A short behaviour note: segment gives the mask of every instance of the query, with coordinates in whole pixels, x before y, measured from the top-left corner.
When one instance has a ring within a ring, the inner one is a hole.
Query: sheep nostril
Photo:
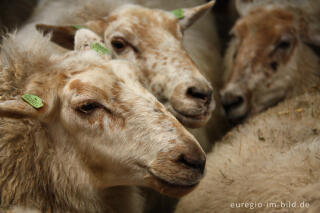
[[[244,97],[240,95],[233,95],[229,94],[222,97],[222,102],[223,108],[224,108],[226,112],[228,112],[233,109],[236,108],[240,107],[244,102]]]
[[[188,167],[195,169],[201,172],[202,173],[204,172],[206,160],[205,158],[192,158],[187,156],[189,155],[181,154],[179,158],[178,157],[178,162],[179,162],[187,166]]]
[[[210,89],[206,91],[199,89],[195,87],[189,87],[186,92],[186,95],[192,98],[201,100],[206,103],[210,102],[211,101],[212,91],[213,93],[212,89]]]

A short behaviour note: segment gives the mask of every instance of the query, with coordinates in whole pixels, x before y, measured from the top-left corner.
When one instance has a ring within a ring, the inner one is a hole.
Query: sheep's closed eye
[[[86,114],[90,114],[94,111],[99,108],[101,108],[101,105],[97,103],[93,102],[91,103],[86,103],[79,106],[76,110],[81,113]]]

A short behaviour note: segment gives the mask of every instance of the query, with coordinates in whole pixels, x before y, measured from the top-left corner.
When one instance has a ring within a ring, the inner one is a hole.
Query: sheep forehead
[[[110,85],[112,85],[115,80],[115,76],[111,74],[100,68],[95,67],[91,67],[88,69],[82,70],[78,70],[70,72],[70,78],[68,82],[65,86],[63,91],[63,95],[68,97],[67,99],[73,96],[73,94],[79,94],[91,97],[93,94],[96,98],[101,97],[107,97],[108,95],[107,93],[110,89]]]
[[[293,15],[289,12],[279,9],[270,11],[261,9],[254,12],[238,21],[235,27],[235,31],[237,36],[240,40],[240,44],[237,51],[237,57],[234,65],[239,67],[238,72],[242,72],[243,69],[239,68],[240,67],[249,66],[258,68],[267,63],[269,59],[268,55],[273,48],[276,42],[283,36],[296,33],[296,28]],[[252,69],[245,69],[249,73],[250,70],[253,71]]]
[[[292,30],[295,26],[295,19],[294,15],[290,12],[283,9],[276,9],[270,10],[258,9],[253,11],[247,16],[241,19],[236,23],[235,30],[237,34],[240,38],[250,37],[256,39],[258,35],[258,39],[270,40],[270,36],[271,37],[277,36],[286,31]]]
[[[162,25],[169,21],[177,24],[177,20],[175,16],[169,12],[164,11],[162,10],[152,9],[141,7],[134,5],[130,5],[132,6],[127,6],[123,7],[111,14],[112,15],[117,15],[119,19],[124,18],[131,20],[135,20],[140,22],[141,23],[147,23],[152,22],[153,24]]]
[[[144,40],[144,38],[157,38],[157,39],[161,38],[161,34],[169,34],[175,38],[182,39],[181,28],[175,16],[168,12],[163,11],[159,10],[155,10],[139,7],[125,7],[111,14],[107,22],[111,22],[112,28],[118,30],[122,30],[126,31],[126,33]]]
[[[77,74],[88,75],[88,80],[92,74],[94,70],[99,70],[98,74],[104,73],[103,77],[107,83],[112,77],[117,78],[121,78],[134,81],[136,80],[133,75],[136,71],[137,67],[130,62],[125,60],[120,60],[116,59],[112,60],[106,58],[95,51],[91,50],[86,51],[72,52],[65,55],[61,57],[61,56],[52,58],[53,61],[56,62],[56,66],[60,69],[67,75],[75,76]]]
[[[130,94],[136,94],[134,95],[149,97],[139,83],[138,80],[132,77],[134,73],[135,66],[125,61],[121,60],[113,60],[103,65],[101,64],[96,64],[89,66],[84,69],[71,71],[69,74],[71,77],[68,83],[65,87],[65,93],[70,95],[74,94],[74,92],[78,93],[91,94],[96,94],[98,91],[97,97],[102,97],[107,99],[111,98],[120,97],[129,99]],[[131,91],[127,92],[124,91]]]
[[[109,85],[112,85],[113,82],[117,80],[115,74],[109,71],[108,68],[100,67],[102,68],[94,67],[89,67],[88,70],[84,70],[83,72],[79,71],[78,75],[76,71],[70,74],[75,76],[74,77],[71,81],[74,79],[78,79],[89,84],[94,85],[102,89],[108,89]]]

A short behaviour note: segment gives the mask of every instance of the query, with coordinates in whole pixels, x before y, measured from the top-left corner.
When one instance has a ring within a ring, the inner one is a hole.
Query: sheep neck
[[[74,140],[70,137],[60,137],[59,141],[51,134],[47,127],[40,123],[29,119],[23,120],[0,118],[0,163],[1,167],[0,178],[0,189],[1,207],[8,207],[18,205],[38,209],[44,212],[84,212],[88,213],[93,212],[131,212],[142,208],[142,200],[137,192],[137,188],[122,186],[110,188],[98,189],[94,189],[90,183],[90,178],[83,169],[77,153],[67,144],[73,144],[68,140]]]

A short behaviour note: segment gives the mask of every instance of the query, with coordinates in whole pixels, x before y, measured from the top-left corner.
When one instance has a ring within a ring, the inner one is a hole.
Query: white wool
[[[207,174],[196,190],[185,197],[179,202],[176,213],[212,213],[251,212],[267,213],[282,212],[305,212],[314,213],[319,212],[320,208],[319,204],[320,198],[319,188],[320,174],[319,158],[320,154],[320,126],[319,121],[320,113],[319,109],[320,99],[319,91],[314,91],[288,100],[250,120],[245,124],[236,128],[227,134],[224,139],[215,145],[212,151],[207,157]],[[252,205],[259,203],[265,204],[276,203],[278,208],[264,207],[231,208],[234,204],[248,203]],[[310,208],[294,209],[280,206],[282,202],[310,203]]]

